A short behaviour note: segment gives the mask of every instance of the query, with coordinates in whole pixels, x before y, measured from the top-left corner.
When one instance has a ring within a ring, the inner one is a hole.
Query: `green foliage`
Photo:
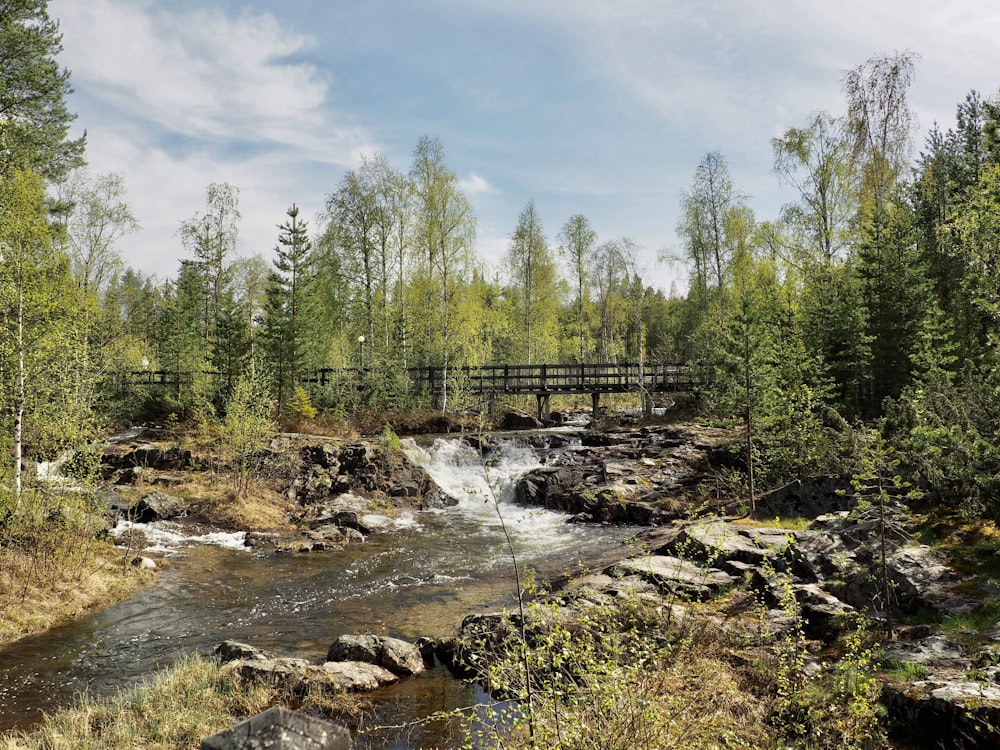
[[[250,372],[241,374],[226,407],[226,412],[221,431],[223,446],[232,456],[236,492],[240,496],[246,496],[252,477],[259,468],[260,456],[266,446],[266,442],[277,427],[272,419],[274,404],[268,393],[267,379],[264,375]]]
[[[0,180],[6,180],[16,171],[29,170],[48,180],[57,180],[82,164],[85,136],[72,141],[67,138],[70,125],[75,118],[67,109],[65,100],[72,91],[69,70],[59,67],[56,57],[62,50],[58,21],[51,18],[48,11],[49,0],[7,0],[0,15],[0,112],[4,113],[0,127]]]
[[[317,415],[317,410],[313,405],[309,395],[305,388],[300,385],[295,387],[290,398],[287,403],[285,409],[288,416],[294,421],[313,420]]]

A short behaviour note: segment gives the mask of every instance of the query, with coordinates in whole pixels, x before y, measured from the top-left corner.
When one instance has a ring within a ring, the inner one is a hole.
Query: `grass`
[[[6,519],[0,531],[0,643],[7,643],[79,617],[85,613],[123,599],[149,579],[150,574],[139,571],[126,564],[124,554],[107,542],[99,540],[99,520],[84,495],[48,494],[32,490],[25,495],[20,511]],[[0,497],[0,512],[4,506]]]
[[[755,518],[751,516],[744,518],[740,518],[734,522],[740,525],[751,528],[773,528],[798,531],[807,530],[813,522],[814,518],[802,517],[791,517]]]
[[[926,666],[906,661],[891,660],[882,664],[882,668],[884,673],[897,682],[904,683],[914,682],[926,679],[930,675],[930,671]]]
[[[104,699],[82,696],[74,707],[48,715],[39,726],[31,730],[0,735],[0,750],[174,750],[199,747],[200,741],[274,705],[282,705],[339,720],[360,714],[361,706],[357,699],[344,696],[294,696],[266,683],[243,681],[213,660],[192,655],[132,690]]]
[[[8,549],[0,550],[0,566],[5,572],[0,578],[0,644],[8,643],[78,618],[87,613],[125,599],[133,592],[149,581],[152,574],[123,564],[122,552],[108,545],[101,545],[92,558],[78,568],[58,577],[48,577],[42,581],[23,581],[10,574],[13,569],[28,569],[23,553]]]

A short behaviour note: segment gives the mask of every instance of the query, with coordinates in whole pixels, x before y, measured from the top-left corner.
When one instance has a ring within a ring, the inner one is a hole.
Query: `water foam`
[[[513,440],[502,440],[488,455],[484,455],[463,441],[456,439],[440,438],[424,449],[411,440],[403,441],[404,449],[411,460],[423,467],[445,492],[459,501],[452,511],[460,514],[483,529],[499,533],[504,527],[521,551],[552,552],[574,543],[578,536],[575,527],[567,524],[568,515],[542,509],[520,506],[514,502],[515,486],[518,479],[528,472],[543,465],[532,449]]]
[[[118,538],[125,537],[131,531],[141,532],[147,542],[141,551],[165,554],[172,554],[194,545],[207,545],[236,550],[246,550],[246,531],[228,532],[203,528],[195,525],[172,521],[157,521],[150,523],[137,523],[121,518],[113,529],[113,535]]]

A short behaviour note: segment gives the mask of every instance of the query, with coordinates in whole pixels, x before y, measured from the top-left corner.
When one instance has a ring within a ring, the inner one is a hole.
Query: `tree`
[[[112,278],[121,268],[121,260],[114,248],[118,240],[139,230],[139,225],[125,200],[126,192],[123,178],[115,173],[105,173],[92,178],[79,170],[62,186],[60,200],[68,209],[63,228],[65,247],[70,257],[74,274],[85,293],[103,291]]]
[[[591,275],[598,313],[598,355],[601,362],[613,362],[617,356],[614,350],[615,330],[615,309],[616,293],[627,276],[627,240],[608,240],[597,246],[592,259]]]
[[[75,117],[67,110],[65,99],[72,92],[69,70],[59,67],[55,57],[62,51],[58,22],[48,16],[48,0],[0,0],[0,154],[0,179],[7,179],[17,170],[27,169],[47,180],[58,181],[72,169],[82,165],[86,136],[73,140],[68,139],[69,126]]]
[[[721,293],[728,279],[734,250],[727,237],[727,218],[734,210],[744,205],[744,198],[735,191],[724,156],[718,152],[709,152],[697,168],[691,189],[683,194],[681,204],[683,216],[678,225],[678,232],[685,246],[685,252],[694,272],[692,286],[699,290],[706,290],[713,285]]]
[[[374,205],[374,238],[376,249],[376,266],[377,282],[376,303],[381,330],[379,339],[386,354],[393,350],[393,338],[398,338],[400,361],[406,363],[406,311],[404,300],[406,257],[409,246],[412,220],[412,186],[408,178],[391,167],[383,154],[379,153],[373,159],[363,159],[361,173],[372,194]]]
[[[569,265],[576,284],[576,292],[575,309],[579,349],[578,354],[578,362],[585,362],[586,321],[585,314],[586,290],[588,278],[588,267],[593,256],[597,235],[586,218],[580,214],[573,214],[562,229],[559,236],[561,254]]]
[[[187,251],[192,255],[204,278],[207,290],[203,309],[205,338],[208,343],[213,342],[221,309],[221,300],[228,278],[228,258],[235,254],[237,242],[240,213],[238,209],[239,190],[228,183],[211,183],[206,190],[206,210],[183,222],[180,229],[182,243]]]
[[[233,322],[230,257],[237,251],[239,214],[239,189],[227,183],[211,183],[206,190],[206,210],[181,223],[180,232],[183,245],[193,257],[193,270],[197,271],[205,288],[202,305],[204,345],[209,351],[211,363],[219,374],[220,379],[217,385],[227,392],[232,389],[237,372],[233,345],[241,346],[240,342],[232,340],[231,335],[239,326]],[[227,329],[223,338],[224,320]]]
[[[911,150],[914,119],[907,100],[907,91],[913,80],[917,54],[907,51],[895,55],[872,58],[846,72],[842,81],[848,107],[846,126],[862,200],[862,225],[867,225],[876,232],[885,202],[907,164]]]
[[[519,216],[517,225],[511,237],[505,263],[520,313],[520,334],[524,336],[524,355],[528,364],[532,364],[538,357],[540,351],[543,355],[555,349],[555,306],[557,302],[557,271],[555,263],[544,236],[542,225],[533,201],[529,201]]]
[[[299,220],[299,208],[293,204],[287,211],[288,220],[279,227],[278,244],[275,249],[277,256],[273,261],[275,269],[270,276],[265,307],[265,327],[269,357],[275,374],[279,407],[285,403],[286,395],[291,394],[303,372],[307,341],[307,323],[309,302],[307,291],[312,275],[311,243],[308,238],[307,224]]]
[[[226,412],[222,428],[225,447],[232,452],[237,497],[245,497],[257,462],[266,447],[266,440],[276,428],[271,418],[274,405],[268,393],[267,380],[262,373],[245,373],[241,374],[226,405]]]
[[[801,228],[808,252],[805,260],[821,268],[831,265],[841,254],[846,244],[851,209],[853,205],[848,145],[841,121],[824,112],[816,113],[806,128],[789,128],[782,137],[773,139],[774,168],[781,181],[793,187],[799,194],[800,202],[783,208],[784,219],[790,224]]]
[[[41,179],[31,172],[17,171],[0,180],[0,360],[0,381],[3,387],[3,405],[12,418],[8,433],[12,450],[15,506],[21,501],[23,463],[29,421],[33,422],[36,435],[40,437],[47,426],[41,416],[48,407],[56,407],[54,417],[65,420],[88,411],[90,404],[76,402],[71,384],[74,371],[67,363],[85,332],[81,331],[77,314],[82,304],[72,285],[66,256],[51,250],[51,230],[46,211]],[[65,423],[51,431],[59,442],[75,436]]]
[[[443,146],[438,139],[425,136],[418,141],[410,174],[416,198],[415,248],[423,260],[417,264],[417,314],[423,318],[424,324],[422,347],[424,364],[439,364],[448,369],[452,352],[451,327],[454,314],[456,285],[468,271],[469,259],[474,243],[476,221],[471,205],[459,186],[457,175],[445,165]],[[447,408],[447,390],[442,397],[442,407]]]
[[[336,192],[328,196],[326,210],[329,221],[325,240],[330,246],[340,248],[344,271],[348,272],[361,292],[361,309],[356,316],[360,331],[371,343],[375,341],[375,298],[377,281],[376,236],[376,201],[374,193],[361,171],[349,170],[344,176]]]
[[[872,377],[868,384],[867,407],[869,413],[876,413],[885,396],[898,394],[908,375],[909,354],[914,343],[913,338],[929,304],[917,250],[910,208],[905,204],[900,182],[912,148],[913,117],[907,99],[907,91],[913,80],[916,56],[908,51],[897,55],[871,59],[845,73],[843,87],[848,102],[847,127],[859,199],[857,222],[860,237],[858,270],[861,281],[864,304],[868,314],[868,335],[872,342]]]

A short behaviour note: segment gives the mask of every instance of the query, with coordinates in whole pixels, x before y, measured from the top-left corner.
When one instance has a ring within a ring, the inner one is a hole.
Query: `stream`
[[[441,637],[453,632],[467,613],[510,602],[514,594],[512,563],[500,520],[501,514],[521,565],[529,565],[550,578],[589,560],[635,531],[567,523],[565,514],[520,507],[510,502],[515,479],[540,464],[541,458],[514,438],[504,439],[486,471],[477,452],[458,439],[441,438],[431,441],[404,441],[404,448],[459,504],[443,510],[411,512],[399,519],[396,533],[370,536],[366,543],[312,555],[269,555],[243,546],[243,534],[229,534],[166,521],[143,526],[152,549],[172,562],[154,583],[125,602],[70,624],[0,649],[0,731],[35,724],[44,712],[72,704],[76,694],[107,695],[129,687],[188,653],[207,653],[224,639],[238,640],[283,655],[322,660],[332,640],[344,633],[377,633],[413,641],[420,636]],[[460,683],[439,666],[428,673],[372,695],[376,710],[369,723],[403,724],[436,711],[467,705],[482,697],[475,687]],[[429,728],[391,745],[394,749],[440,746],[453,740],[444,728]]]

